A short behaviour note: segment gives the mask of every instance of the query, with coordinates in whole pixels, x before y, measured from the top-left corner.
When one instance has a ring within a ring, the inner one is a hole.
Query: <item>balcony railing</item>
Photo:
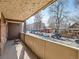
[[[22,32],[21,37],[21,39],[33,52],[42,59],[79,59],[79,55],[78,57],[79,52],[78,54],[79,48],[65,44],[61,43],[58,41],[59,42],[48,39],[45,39],[33,34],[24,34]],[[23,38],[24,36],[25,35],[25,39]]]

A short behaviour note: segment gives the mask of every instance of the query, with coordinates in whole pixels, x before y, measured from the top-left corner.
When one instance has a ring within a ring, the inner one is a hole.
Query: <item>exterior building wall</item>
[[[7,36],[7,22],[6,22],[4,17],[2,16],[4,15],[1,15],[0,24],[0,50],[1,50],[0,54],[3,53],[5,42],[6,44]]]
[[[42,27],[42,30],[45,26],[45,24],[43,23],[39,24],[41,23],[37,22],[32,24],[26,25],[27,30],[40,30]]]
[[[79,38],[79,30],[75,30],[76,28],[71,28],[71,29],[68,29],[61,32],[61,34],[63,36],[71,38],[76,37]],[[73,29],[73,30],[72,30]]]
[[[73,25],[61,32],[61,35],[66,37],[75,38],[73,37],[79,38],[79,22],[75,23]]]

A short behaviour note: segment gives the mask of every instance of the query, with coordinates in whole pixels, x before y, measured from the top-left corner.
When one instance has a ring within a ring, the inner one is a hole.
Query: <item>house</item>
[[[63,31],[62,35],[65,36],[73,38],[75,37],[79,38],[79,22],[77,22],[75,23],[68,28]]]
[[[55,31],[51,28],[44,28],[40,30],[41,32],[50,33],[54,32]]]

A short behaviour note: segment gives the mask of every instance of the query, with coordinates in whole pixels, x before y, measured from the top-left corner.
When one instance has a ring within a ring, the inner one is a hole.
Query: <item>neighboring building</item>
[[[45,28],[45,24],[43,23],[40,24],[39,22],[34,22],[36,23],[31,23],[33,24],[26,25],[26,29],[29,30],[40,30],[44,28]]]
[[[44,28],[46,29],[41,29],[41,32],[50,33],[54,32],[55,31],[51,28]]]
[[[75,23],[71,26],[63,31],[62,34],[64,36],[69,37],[73,37],[71,38],[75,37],[79,38],[79,22]]]

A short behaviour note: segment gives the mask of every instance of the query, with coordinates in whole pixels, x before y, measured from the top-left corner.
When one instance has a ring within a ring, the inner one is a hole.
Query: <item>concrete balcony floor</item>
[[[6,45],[5,46],[4,51],[0,58],[1,59],[38,59],[36,55],[34,55],[27,47],[23,47],[25,46],[20,42],[19,41],[17,45],[14,41],[15,40],[10,40],[12,41],[7,41]]]

